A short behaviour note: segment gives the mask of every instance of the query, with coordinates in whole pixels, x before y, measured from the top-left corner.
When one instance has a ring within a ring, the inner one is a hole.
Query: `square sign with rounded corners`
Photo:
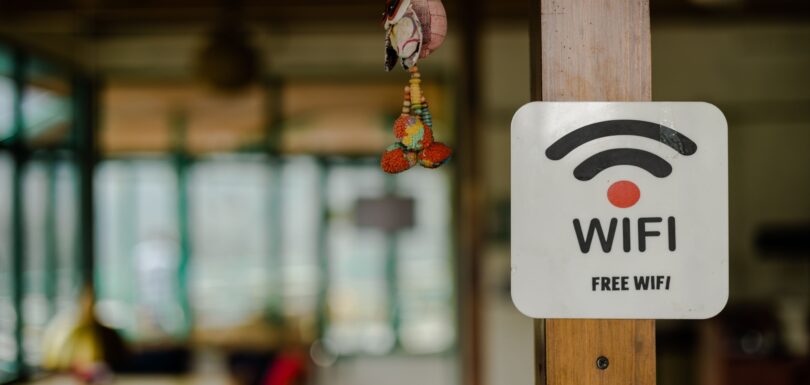
[[[599,318],[700,319],[715,316],[725,306],[728,295],[728,188],[727,123],[722,112],[713,105],[700,102],[533,102],[520,107],[511,123],[511,243],[512,265],[511,287],[513,302],[522,313],[535,318]]]

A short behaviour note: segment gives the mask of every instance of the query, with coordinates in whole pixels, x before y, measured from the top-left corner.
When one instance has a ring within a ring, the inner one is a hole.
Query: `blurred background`
[[[514,111],[529,100],[529,38],[526,0],[445,1],[450,27],[445,45],[420,64],[438,138],[457,150],[453,161],[435,171],[417,168],[393,177],[379,171],[379,153],[393,141],[389,128],[400,109],[405,71],[383,72],[382,0],[0,0],[0,383],[243,384],[533,384],[533,322],[516,311],[509,297],[509,122]],[[730,301],[725,311],[710,321],[657,321],[658,384],[810,384],[810,150],[810,4],[800,0],[663,0],[652,3],[653,100],[705,100],[722,108],[729,122],[731,233]]]

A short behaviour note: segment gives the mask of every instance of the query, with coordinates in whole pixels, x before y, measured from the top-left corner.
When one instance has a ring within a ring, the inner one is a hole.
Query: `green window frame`
[[[92,252],[88,230],[93,225],[88,220],[89,175],[92,159],[92,80],[71,66],[32,52],[11,43],[0,42],[0,181],[4,190],[0,196],[0,228],[3,238],[0,254],[0,383],[27,380],[39,372],[41,338],[51,319],[59,312],[67,311],[76,301]]]

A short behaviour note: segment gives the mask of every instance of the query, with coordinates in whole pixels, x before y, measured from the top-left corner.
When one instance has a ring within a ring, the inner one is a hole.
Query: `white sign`
[[[513,117],[511,131],[511,210],[512,298],[519,311],[534,318],[615,318],[696,319],[713,317],[724,307],[728,296],[728,186],[727,123],[721,111],[711,104],[696,102],[535,102],[522,106]]]

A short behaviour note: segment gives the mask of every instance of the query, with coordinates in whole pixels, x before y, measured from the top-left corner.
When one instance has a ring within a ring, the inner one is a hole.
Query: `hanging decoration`
[[[386,30],[385,70],[390,71],[399,62],[411,75],[409,83],[405,88],[402,112],[394,123],[393,131],[397,142],[387,148],[383,154],[381,164],[383,171],[394,174],[405,171],[418,163],[427,168],[436,168],[443,164],[450,158],[452,151],[449,147],[442,143],[434,141],[432,117],[421,88],[421,75],[416,65],[419,59],[423,59],[439,48],[445,38],[447,27],[445,10],[440,0],[387,0],[384,16],[384,26]]]

